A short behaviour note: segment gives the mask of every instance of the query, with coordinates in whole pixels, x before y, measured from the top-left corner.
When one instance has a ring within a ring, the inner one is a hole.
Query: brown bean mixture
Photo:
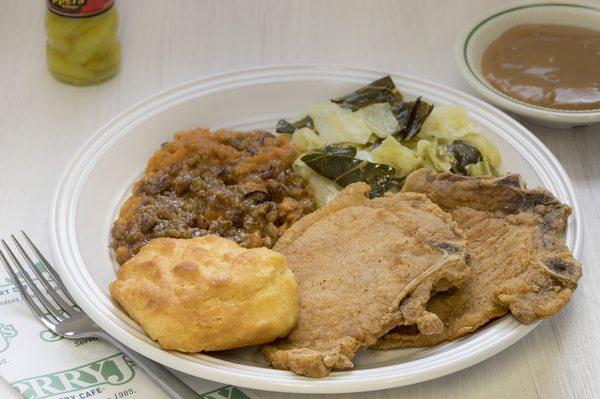
[[[213,133],[206,129],[197,129],[192,131],[177,133],[172,141],[166,143],[152,156],[141,179],[135,183],[131,195],[121,208],[119,218],[113,224],[111,246],[114,250],[117,261],[121,264],[136,254],[143,245],[153,238],[160,237],[188,238],[214,234],[233,240],[245,247],[271,247],[290,225],[315,208],[310,190],[306,186],[303,180],[292,171],[291,166],[297,155],[293,146],[284,139],[263,131],[241,132],[220,130]]]

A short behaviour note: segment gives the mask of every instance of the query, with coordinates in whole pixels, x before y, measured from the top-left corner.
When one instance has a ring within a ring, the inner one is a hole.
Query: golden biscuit
[[[285,257],[279,253],[265,248],[244,249],[233,241],[212,235],[202,237],[187,239],[158,238],[151,241],[121,267],[116,281],[110,284],[111,295],[122,307],[162,348],[190,352],[222,350],[270,342],[277,338],[286,336],[297,320],[298,314],[297,286],[293,276],[287,267]]]

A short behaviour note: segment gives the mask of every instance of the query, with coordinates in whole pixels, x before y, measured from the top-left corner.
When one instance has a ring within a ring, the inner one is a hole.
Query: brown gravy
[[[562,110],[587,110],[600,109],[600,31],[564,25],[525,24],[514,27],[506,31],[487,48],[482,59],[482,71],[484,76],[494,88],[513,98],[533,105]]]

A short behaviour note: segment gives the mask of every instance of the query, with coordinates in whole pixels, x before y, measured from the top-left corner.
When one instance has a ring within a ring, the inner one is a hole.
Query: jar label
[[[96,15],[105,11],[114,5],[114,0],[46,0],[47,8],[60,15],[70,17],[86,17]]]

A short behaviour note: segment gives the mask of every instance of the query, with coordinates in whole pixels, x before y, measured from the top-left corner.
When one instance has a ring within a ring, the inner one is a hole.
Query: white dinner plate
[[[131,348],[169,367],[196,376],[228,384],[265,390],[310,393],[356,392],[396,387],[436,378],[476,364],[516,342],[538,324],[523,325],[510,316],[499,319],[467,337],[431,348],[382,351],[362,351],[357,355],[354,370],[334,372],[327,378],[311,379],[267,367],[257,347],[212,354],[187,354],[163,350],[143,333],[140,327],[118,308],[109,296],[108,284],[115,279],[116,265],[109,250],[110,229],[120,203],[154,151],[176,131],[200,127],[244,129],[273,129],[278,118],[300,116],[305,108],[315,102],[345,94],[377,78],[390,74],[403,94],[409,97],[420,95],[437,105],[454,104],[465,107],[483,134],[495,143],[503,157],[503,170],[521,173],[531,187],[541,186],[551,191],[563,202],[573,207],[566,234],[567,244],[577,257],[580,253],[582,238],[581,216],[572,184],[560,164],[547,148],[527,129],[497,109],[475,98],[445,86],[404,75],[360,68],[306,65],[289,65],[238,71],[202,78],[160,93],[134,106],[107,123],[84,144],[65,170],[55,196],[49,227],[53,257],[70,292],[81,307],[105,330]]]

